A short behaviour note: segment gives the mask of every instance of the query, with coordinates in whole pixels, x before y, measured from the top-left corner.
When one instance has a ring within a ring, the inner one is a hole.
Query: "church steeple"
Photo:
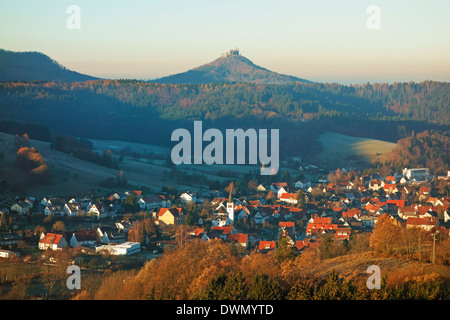
[[[234,186],[233,182],[232,182],[229,187],[229,197],[227,203],[227,207],[228,217],[230,221],[230,222],[234,222],[234,205],[232,197],[232,193]]]

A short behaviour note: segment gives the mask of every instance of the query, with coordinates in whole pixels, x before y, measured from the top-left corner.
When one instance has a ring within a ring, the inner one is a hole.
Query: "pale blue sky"
[[[116,78],[153,78],[185,71],[213,60],[231,48],[238,46],[242,54],[257,64],[274,71],[317,81],[349,83],[435,80],[450,81],[450,0],[405,1],[365,0],[267,1],[161,0],[70,0],[14,0],[0,0],[0,48],[17,51],[41,51],[70,69],[99,77]],[[67,7],[73,4],[79,6],[81,11],[81,30],[71,30],[66,27]],[[365,12],[369,5],[378,5],[381,10],[381,30],[370,30],[365,26],[369,15]]]

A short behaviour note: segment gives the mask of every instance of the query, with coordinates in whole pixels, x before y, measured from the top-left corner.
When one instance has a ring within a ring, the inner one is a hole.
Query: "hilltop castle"
[[[223,54],[222,53],[222,57],[237,56],[239,56],[240,55],[239,50],[237,47],[234,49],[232,49],[227,52]]]

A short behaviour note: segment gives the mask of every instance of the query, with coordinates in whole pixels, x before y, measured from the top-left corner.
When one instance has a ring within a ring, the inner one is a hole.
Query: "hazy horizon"
[[[123,1],[57,1],[41,1],[1,2],[0,7],[0,27],[7,32],[0,33],[0,48],[13,51],[40,51],[71,70],[102,78],[153,79],[183,72],[212,61],[231,48],[238,47],[243,55],[258,65],[278,73],[290,75],[318,82],[334,82],[346,84],[356,84],[369,82],[450,81],[450,37],[446,36],[450,30],[450,2],[439,0],[425,2],[417,1],[398,1],[394,3],[387,1],[322,1],[318,3],[308,3],[304,1],[281,1],[274,4],[268,1],[230,1],[226,3],[200,0],[187,3],[180,1],[148,1],[137,0],[130,3]],[[369,5],[377,5],[380,9],[381,29],[369,30],[365,24],[370,15],[366,11]],[[66,12],[68,5],[77,5],[80,9],[80,30],[67,28],[66,21],[70,15]]]

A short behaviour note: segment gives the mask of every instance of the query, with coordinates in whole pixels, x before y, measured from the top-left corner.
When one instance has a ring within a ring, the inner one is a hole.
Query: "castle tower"
[[[227,209],[228,217],[231,223],[234,222],[234,205],[232,197],[232,192],[233,186],[230,187],[229,198],[227,202]]]

